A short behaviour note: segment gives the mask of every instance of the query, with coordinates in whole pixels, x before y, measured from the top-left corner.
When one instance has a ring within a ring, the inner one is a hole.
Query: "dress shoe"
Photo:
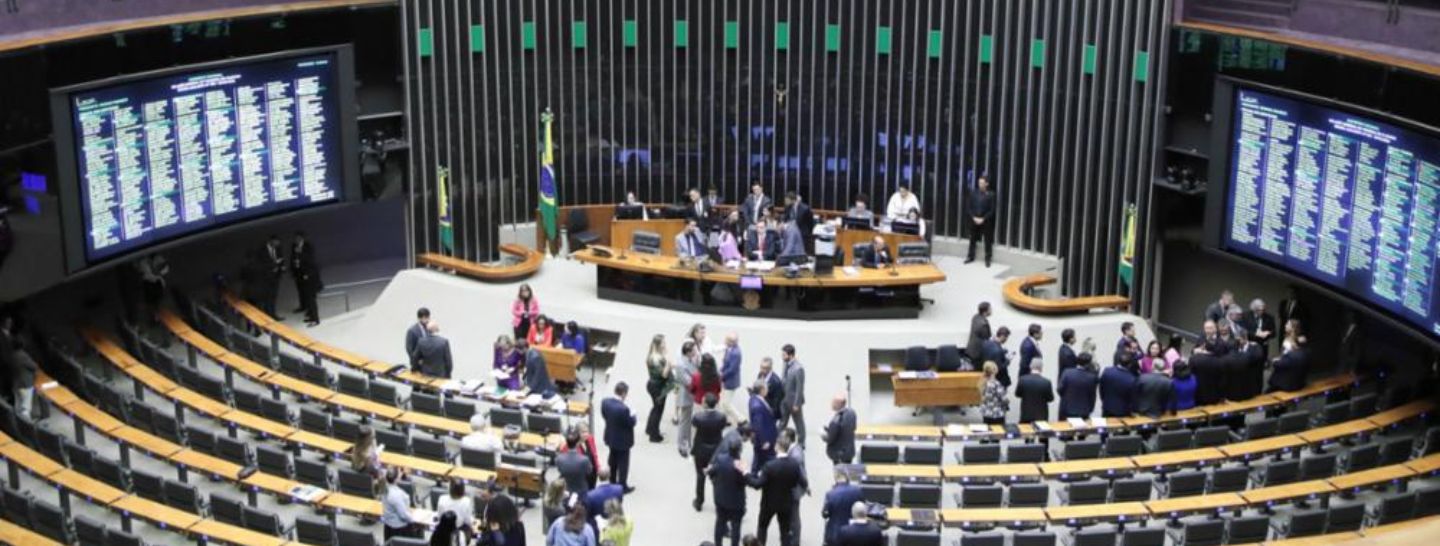
[[[631,486],[625,486],[624,489],[624,493],[627,494],[633,493],[636,489],[635,487]]]
[[[304,312],[304,308],[302,307],[298,307],[294,309],[293,308],[292,313],[300,313]]]
[[[697,499],[692,501],[692,505],[697,512],[702,511],[703,504],[701,500]]]
[[[969,264],[974,262],[976,260],[973,258],[967,258],[964,262],[964,264]]]

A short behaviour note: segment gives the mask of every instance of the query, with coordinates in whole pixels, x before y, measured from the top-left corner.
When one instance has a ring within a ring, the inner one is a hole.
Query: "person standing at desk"
[[[966,355],[970,360],[973,368],[983,363],[983,347],[985,343],[991,336],[991,328],[987,318],[992,314],[990,302],[982,302],[978,305],[977,312],[972,318],[969,336],[966,347]]]
[[[795,349],[793,345],[787,344],[782,347],[782,359],[785,365],[784,372],[784,397],[781,404],[779,424],[783,428],[787,422],[792,422],[797,433],[798,443],[802,448],[805,444],[805,434],[806,430],[803,412],[805,380],[805,371],[800,361],[795,358]]]
[[[716,409],[719,402],[718,398],[712,394],[705,394],[702,400],[702,410],[692,416],[692,424],[695,431],[695,435],[692,452],[695,472],[695,496],[691,504],[697,512],[701,511],[704,502],[706,473],[720,444],[727,425],[727,419],[724,413]]]
[[[1093,413],[1098,383],[1098,378],[1090,353],[1083,352],[1078,355],[1074,366],[1062,372],[1057,385],[1057,392],[1060,398],[1059,419],[1078,418],[1087,418]]]
[[[970,199],[967,209],[972,221],[972,232],[968,248],[966,263],[974,262],[976,255],[977,243],[983,238],[985,250],[985,266],[990,268],[993,252],[993,228],[995,208],[994,196],[989,187],[989,183],[986,177],[982,176],[977,179],[976,191]]]
[[[905,183],[900,183],[896,191],[889,199],[886,209],[886,215],[892,220],[903,218],[910,209],[919,209],[920,205],[917,196],[910,189],[909,185]]]
[[[1029,423],[1048,420],[1048,405],[1055,398],[1054,389],[1050,380],[1042,375],[1043,367],[1042,361],[1038,357],[1033,359],[1027,364],[1022,365],[1022,369],[1028,368],[1028,373],[1020,376],[1016,384],[1015,395],[1020,401],[1021,409],[1019,423]]]
[[[855,196],[852,207],[847,210],[846,217],[853,218],[871,220],[873,224],[874,212],[868,207],[868,195],[861,193]]]
[[[675,244],[677,256],[683,260],[704,259],[707,255],[706,246],[700,234],[697,221],[693,219],[688,219],[685,229],[675,237]]]
[[[746,231],[746,244],[747,254],[750,258],[761,261],[770,261],[776,259],[780,246],[776,232],[772,229],[769,221],[762,218],[759,222]]]
[[[704,199],[707,206],[711,209],[713,209],[724,202],[719,195],[717,187],[711,184],[707,189],[706,195]]]
[[[542,314],[534,317],[532,326],[526,340],[529,346],[534,347],[540,346],[549,347],[554,346],[556,339],[554,335],[553,328],[548,318]]]
[[[418,342],[417,349],[422,373],[434,377],[450,378],[452,370],[452,355],[448,339],[440,335],[439,323],[431,320],[427,325],[427,335]]]
[[[802,198],[794,191],[786,192],[784,214],[782,218],[787,223],[794,223],[800,232],[806,254],[812,254],[814,245],[813,232],[815,223],[813,211],[810,206],[804,203]]]
[[[262,301],[265,311],[276,320],[280,320],[284,317],[278,316],[276,302],[280,280],[286,269],[286,258],[281,247],[281,241],[277,235],[271,235],[265,246],[265,251],[267,260],[267,273],[265,279],[265,294]]]
[[[691,188],[688,193],[689,200],[687,204],[684,217],[697,225],[703,225],[708,219],[711,212],[711,209],[702,197],[699,189]]]
[[[622,486],[625,493],[633,492],[634,488],[628,484],[630,464],[630,452],[634,444],[634,430],[637,420],[635,415],[625,403],[629,388],[627,383],[619,381],[614,388],[614,396],[603,400],[601,406],[601,412],[606,424],[604,441],[609,451],[608,462],[613,483]]]
[[[516,300],[512,304],[512,325],[514,332],[514,339],[518,341],[527,339],[534,319],[540,315],[540,307],[538,301],[534,296],[532,289],[527,283],[519,287]]]
[[[992,362],[998,367],[997,374],[997,380],[1008,389],[1012,383],[1010,374],[1008,370],[1009,356],[1004,344],[1008,342],[1010,331],[1008,327],[1002,326],[996,330],[993,338],[984,342],[981,351],[981,362]]]
[[[1061,331],[1061,339],[1062,343],[1058,351],[1058,364],[1057,379],[1064,374],[1066,370],[1075,366],[1077,362],[1077,356],[1073,347],[1075,340],[1075,331],[1069,327]]]
[[[1127,417],[1133,414],[1138,381],[1136,371],[1137,367],[1133,359],[1127,359],[1116,363],[1101,374],[1099,387],[1102,404],[1102,417]]]
[[[743,355],[741,349],[738,345],[738,335],[732,332],[725,337],[721,371],[722,384],[723,388],[719,403],[723,412],[730,422],[737,423],[744,421],[739,411],[734,408],[735,393],[741,388],[742,364]]]
[[[415,369],[419,361],[418,348],[419,341],[423,338],[428,335],[427,325],[430,320],[431,313],[428,308],[422,307],[417,310],[416,316],[418,320],[407,329],[405,339],[405,348],[410,368]]]
[[[732,210],[726,217],[718,233],[716,250],[723,262],[737,262],[742,260],[743,256],[740,250],[738,236],[741,232],[740,227],[739,213]]]
[[[786,221],[784,225],[782,233],[781,245],[779,256],[783,257],[808,255],[805,243],[804,236],[795,221]]]
[[[857,425],[857,418],[855,412],[848,405],[848,401],[844,393],[836,395],[832,400],[831,407],[834,412],[830,421],[825,428],[822,439],[826,444],[826,453],[833,465],[851,464],[855,454],[855,433]]]
[[[771,198],[765,195],[763,185],[757,181],[752,183],[750,194],[746,199],[740,208],[741,219],[744,227],[748,228],[758,223],[768,210],[773,206],[773,202]]]
[[[497,385],[509,390],[517,390],[520,386],[520,379],[519,374],[523,356],[520,352],[516,350],[514,341],[502,334],[497,340],[494,346],[493,375],[496,379]]]
[[[1248,335],[1251,342],[1258,344],[1262,354],[1268,356],[1269,344],[1278,330],[1278,326],[1273,315],[1266,312],[1266,304],[1261,298],[1255,298],[1250,304],[1250,313],[1244,315],[1241,323]]]
[[[762,378],[756,381],[750,389],[749,412],[750,425],[752,429],[752,435],[751,439],[753,451],[752,460],[752,467],[757,469],[762,467],[775,453],[774,443],[778,437],[777,426],[774,409],[768,401],[769,395],[769,389],[767,381]]]
[[[1173,405],[1174,389],[1173,381],[1166,373],[1168,368],[1162,359],[1155,363],[1151,371],[1142,373],[1137,380],[1133,408],[1134,413],[1151,418],[1157,418],[1171,409]]]
[[[891,264],[893,261],[890,255],[888,246],[882,236],[877,235],[873,238],[870,246],[868,250],[861,260],[861,264],[865,267],[874,268],[881,268]]]
[[[290,264],[290,269],[297,291],[299,307],[295,312],[304,312],[307,325],[314,326],[319,324],[317,296],[323,288],[316,256],[313,245],[307,240],[303,231],[298,231],[293,236],[289,258]]]
[[[1033,323],[1029,325],[1027,332],[1027,337],[1022,341],[1019,352],[1019,364],[1018,375],[1022,378],[1031,372],[1029,363],[1033,360],[1040,359],[1042,355],[1039,349],[1038,344],[1043,335],[1042,327],[1037,323]]]

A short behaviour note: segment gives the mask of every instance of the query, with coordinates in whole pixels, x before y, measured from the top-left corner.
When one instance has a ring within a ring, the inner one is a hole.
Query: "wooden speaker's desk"
[[[899,374],[892,375],[892,382],[894,389],[894,402],[896,406],[909,407],[944,407],[978,405],[981,401],[984,379],[983,372],[937,372],[934,377],[920,378],[906,378]]]
[[[633,242],[633,236],[636,231],[650,231],[659,235],[661,252],[664,256],[672,256],[676,255],[675,242],[676,236],[684,230],[686,223],[683,219],[652,219],[650,220],[613,220],[610,226],[609,246],[619,249],[631,249]]]
[[[924,242],[922,238],[917,235],[854,229],[842,229],[837,231],[835,244],[837,248],[842,251],[845,257],[843,263],[847,265],[855,263],[852,249],[855,244],[870,244],[874,237],[878,235],[884,239],[889,249],[890,255],[894,260],[899,258],[898,246],[902,243],[911,242]]]

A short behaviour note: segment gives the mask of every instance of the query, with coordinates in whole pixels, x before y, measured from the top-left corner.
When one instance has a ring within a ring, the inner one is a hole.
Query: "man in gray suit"
[[[973,317],[970,329],[970,333],[966,348],[966,354],[975,369],[980,369],[983,364],[982,355],[984,342],[992,337],[991,329],[988,319],[991,313],[991,307],[989,302],[980,302],[977,312]]]
[[[407,329],[405,339],[405,349],[410,367],[413,369],[417,366],[419,359],[418,348],[420,340],[428,335],[427,326],[430,320],[430,311],[426,307],[421,307],[417,312],[417,321]]]
[[[801,362],[795,358],[795,349],[793,345],[787,344],[782,347],[782,359],[785,364],[783,378],[785,394],[780,409],[780,416],[779,427],[785,427],[788,420],[792,420],[800,445],[804,447],[806,435],[803,412],[805,375]]]
[[[439,335],[440,330],[438,322],[429,321],[426,327],[427,335],[419,340],[416,351],[419,357],[421,369],[424,374],[436,377],[451,378],[452,362],[451,351],[448,339]]]
[[[834,413],[830,421],[823,432],[822,439],[826,445],[826,454],[834,465],[851,464],[855,454],[855,433],[857,425],[857,418],[853,409],[849,408],[845,394],[841,393],[833,397],[831,406]]]
[[[568,492],[576,494],[583,498],[589,490],[589,475],[594,471],[590,459],[579,452],[580,434],[573,430],[566,434],[566,450],[558,454],[555,459],[555,466],[561,478],[565,481]]]

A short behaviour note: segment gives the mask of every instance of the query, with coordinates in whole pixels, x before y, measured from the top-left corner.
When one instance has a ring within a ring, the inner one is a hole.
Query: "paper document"
[[[1086,428],[1087,426],[1085,420],[1082,418],[1075,417],[1067,418],[1067,422],[1075,428]]]
[[[978,423],[974,424],[970,424],[970,428],[971,432],[976,433],[988,433],[990,430],[990,426],[986,424],[981,424]]]

